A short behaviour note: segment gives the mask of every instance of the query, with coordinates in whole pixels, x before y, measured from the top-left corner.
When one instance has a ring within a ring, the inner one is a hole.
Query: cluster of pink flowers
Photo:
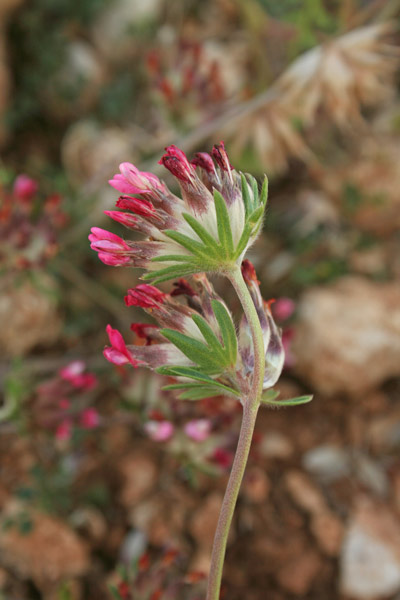
[[[39,385],[36,390],[34,410],[38,424],[54,433],[56,439],[60,441],[68,441],[71,437],[75,427],[87,430],[95,429],[100,423],[100,415],[93,406],[82,406],[83,403],[90,402],[90,392],[97,387],[97,379],[94,374],[86,371],[86,364],[82,361],[74,361],[58,371],[56,377]]]
[[[0,187],[0,263],[9,270],[18,270],[35,267],[42,267],[57,251],[57,233],[67,224],[67,218],[61,207],[62,199],[58,194],[41,195],[37,181],[22,173],[15,179],[12,192],[5,187]]]
[[[140,267],[146,271],[142,278],[146,281],[129,290],[125,297],[126,306],[142,307],[158,324],[134,323],[131,328],[136,336],[137,344],[126,344],[120,332],[108,325],[107,330],[110,342],[104,351],[105,358],[115,364],[147,367],[179,379],[174,389],[187,389],[180,398],[199,399],[208,395],[224,394],[242,399],[251,393],[254,365],[254,351],[251,331],[244,314],[236,330],[231,312],[208,280],[208,273],[236,274],[241,264],[244,279],[257,310],[264,339],[265,351],[264,391],[274,386],[283,368],[284,354],[280,331],[275,324],[270,307],[262,298],[253,266],[243,258],[247,249],[255,240],[260,230],[267,197],[266,180],[260,193],[255,179],[237,173],[231,166],[224,146],[221,142],[213,148],[211,155],[201,152],[196,154],[191,162],[177,146],[169,146],[159,162],[174,175],[180,187],[182,199],[173,194],[161,180],[152,173],[142,172],[130,163],[121,163],[119,172],[109,182],[121,195],[117,202],[118,211],[105,211],[108,216],[130,229],[138,230],[147,237],[143,240],[126,240],[111,232],[93,226],[89,237],[92,247],[106,265]],[[155,438],[172,436],[171,427],[151,424],[149,431]],[[152,284],[180,277],[168,294]],[[191,275],[191,283],[182,278]]]
[[[247,248],[254,242],[259,230],[266,195],[261,199],[254,197],[255,190],[233,170],[229,162],[223,142],[213,148],[212,157],[206,153],[197,153],[191,163],[180,149],[171,145],[159,162],[174,175],[181,188],[182,198],[174,195],[160,179],[151,173],[141,171],[133,165],[125,162],[120,165],[120,171],[109,182],[121,195],[115,206],[123,211],[105,211],[108,216],[130,229],[140,231],[147,239],[140,241],[126,241],[117,235],[94,226],[89,237],[92,249],[98,252],[99,257],[106,265],[119,266],[127,265],[143,268],[150,272],[147,278],[159,281],[198,272],[222,271],[225,263],[240,262]],[[221,236],[221,222],[226,217],[232,227],[227,240]],[[243,198],[242,189],[244,185],[246,190],[246,203]]]
[[[170,440],[176,432],[176,428],[172,422],[167,420],[150,420],[145,425],[145,430],[148,435],[153,441],[162,442]],[[211,431],[211,422],[207,419],[202,418],[200,419],[193,419],[184,424],[183,430],[186,436],[190,439],[196,442],[202,442],[209,438]]]

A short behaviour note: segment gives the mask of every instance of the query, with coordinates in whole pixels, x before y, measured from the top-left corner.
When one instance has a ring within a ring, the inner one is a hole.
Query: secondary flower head
[[[186,390],[180,397],[194,399],[224,394],[239,397],[246,396],[251,390],[254,367],[253,343],[249,326],[244,316],[240,322],[238,340],[233,320],[228,309],[204,274],[193,275],[193,285],[184,280],[179,280],[170,293],[163,292],[153,285],[142,284],[128,290],[125,300],[127,306],[142,307],[158,324],[136,323],[130,327],[136,335],[136,344],[127,345],[118,331],[107,327],[111,345],[104,350],[105,358],[117,365],[145,366],[178,379],[178,383],[169,388]],[[243,267],[244,276],[259,317],[264,339],[266,362],[263,388],[268,389],[276,383],[283,366],[284,354],[280,333],[273,320],[269,304],[262,299],[254,269],[250,262],[245,261]],[[208,436],[203,422],[192,422],[186,433],[194,439]]]
[[[252,298],[258,315],[264,339],[265,357],[265,368],[263,390],[273,387],[278,380],[282,371],[285,359],[285,354],[283,345],[281,332],[275,324],[271,311],[271,305],[273,300],[268,301],[263,300],[254,267],[250,261],[244,260],[242,266],[242,270],[243,276]],[[243,364],[248,374],[252,373],[254,366],[254,354],[252,337],[246,317],[243,315],[239,328],[239,347]]]
[[[181,197],[174,195],[158,177],[151,173],[141,171],[132,164],[125,162],[120,165],[120,172],[110,180],[110,184],[122,194],[115,206],[122,210],[106,211],[107,215],[127,228],[141,232],[146,237],[141,241],[128,241],[110,232],[94,227],[89,238],[92,246],[104,263],[114,266],[128,265],[143,268],[148,271],[142,279],[158,282],[199,272],[225,272],[241,262],[246,249],[253,243],[259,231],[267,198],[267,181],[265,180],[260,193],[256,181],[249,176],[240,175],[231,167],[223,142],[213,147],[212,155],[198,152],[191,163],[182,150],[173,145],[168,147],[160,162],[176,179],[181,191]]]

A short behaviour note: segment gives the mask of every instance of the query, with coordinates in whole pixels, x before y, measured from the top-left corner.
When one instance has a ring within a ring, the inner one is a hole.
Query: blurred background
[[[214,530],[238,436],[241,412],[237,403],[220,397],[194,403],[179,401],[161,388],[166,382],[152,373],[113,367],[101,356],[108,322],[132,342],[136,337],[129,324],[144,317],[122,303],[125,290],[139,283],[140,272],[103,266],[86,241],[91,226],[103,226],[123,236],[122,226],[106,221],[102,210],[112,208],[118,194],[106,184],[124,160],[165,177],[157,163],[165,146],[174,143],[190,155],[223,140],[235,169],[270,177],[270,197],[265,229],[250,253],[266,298],[275,298],[274,315],[283,331],[287,357],[279,387],[283,398],[314,392],[314,401],[307,406],[277,411],[260,410],[253,447],[230,538],[225,570],[223,598],[231,600],[352,599],[400,599],[400,170],[399,35],[400,2],[396,0],[101,0],[0,0],[0,364],[0,600],[122,600],[203,600]],[[232,295],[219,281],[220,292]]]

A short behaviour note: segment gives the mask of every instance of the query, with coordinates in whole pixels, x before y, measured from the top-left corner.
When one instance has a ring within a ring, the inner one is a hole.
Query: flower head
[[[263,334],[265,353],[265,368],[263,389],[265,390],[275,385],[282,371],[285,359],[285,355],[281,332],[275,324],[271,311],[271,305],[273,301],[266,301],[262,298],[255,270],[250,261],[244,260],[242,267],[242,272],[257,312]],[[243,364],[250,375],[254,367],[254,358],[253,343],[250,329],[245,316],[243,316],[239,329],[239,346]]]
[[[34,197],[38,190],[38,184],[35,180],[24,174],[22,174],[17,176],[14,182],[13,191],[15,197],[20,200],[25,201],[29,201]]]
[[[109,265],[116,266],[128,265],[143,268],[148,271],[142,279],[158,282],[199,272],[225,272],[241,262],[245,251],[254,241],[260,228],[267,197],[267,185],[265,181],[260,194],[255,179],[238,174],[231,166],[223,142],[214,147],[212,157],[206,153],[200,153],[190,162],[182,150],[173,145],[168,147],[160,162],[176,179],[181,189],[181,199],[171,193],[163,182],[153,174],[141,171],[131,163],[121,163],[119,172],[109,183],[122,194],[115,206],[121,210],[105,211],[108,216],[126,227],[144,233],[144,241],[126,241],[119,236],[99,228],[93,228],[89,237],[92,249],[98,252],[100,260]]]

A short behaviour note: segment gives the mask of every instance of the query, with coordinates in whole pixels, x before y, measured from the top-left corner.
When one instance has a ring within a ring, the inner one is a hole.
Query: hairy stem
[[[251,394],[243,400],[243,416],[238,444],[227,487],[223,501],[216,530],[213,547],[207,593],[207,600],[219,600],[222,574],[228,536],[251,445],[262,390],[265,364],[265,352],[262,332],[258,316],[252,299],[243,278],[239,266],[233,271],[227,275],[238,295],[251,330],[254,348],[255,362]]]

